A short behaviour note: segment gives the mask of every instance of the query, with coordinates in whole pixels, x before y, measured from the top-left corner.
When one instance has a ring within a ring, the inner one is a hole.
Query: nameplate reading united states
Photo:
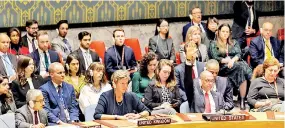
[[[145,120],[138,120],[137,125],[140,126],[154,125],[165,124],[170,124],[171,123],[171,119],[169,118],[164,118],[162,119]]]
[[[210,117],[210,120],[213,121],[242,121],[246,120],[246,116],[244,115],[214,115]]]

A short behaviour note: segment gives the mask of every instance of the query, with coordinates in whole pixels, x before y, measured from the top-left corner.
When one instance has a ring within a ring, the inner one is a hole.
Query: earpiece
[[[159,33],[160,31],[160,27],[158,25],[157,30]]]
[[[65,64],[67,70],[69,70],[69,65],[67,64]]]
[[[56,31],[59,35],[59,30],[57,29],[56,30]]]
[[[33,101],[29,101],[29,105],[32,109],[34,106],[34,102]]]
[[[93,74],[93,70],[89,70],[90,76],[91,76],[95,75]]]
[[[192,14],[189,14],[190,19],[192,20],[193,18]]]

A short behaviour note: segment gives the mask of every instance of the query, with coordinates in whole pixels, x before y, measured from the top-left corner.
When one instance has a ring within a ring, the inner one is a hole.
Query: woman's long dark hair
[[[21,85],[25,85],[23,84],[27,83],[27,78],[25,76],[25,67],[26,69],[29,65],[30,60],[31,60],[33,59],[29,57],[24,55],[20,55],[19,58],[18,62],[17,67],[18,80],[20,84]],[[34,75],[34,71],[31,75],[32,78]],[[35,71],[35,68],[34,69]]]
[[[71,61],[75,59],[78,60],[80,66],[81,61],[80,63],[79,58],[76,54],[71,54],[67,56],[66,62],[64,67],[66,75],[71,76],[71,72],[69,66],[70,68],[70,65]],[[81,75],[81,73],[78,69],[78,72],[75,74],[80,77]]]
[[[143,77],[147,77],[148,75],[148,68],[147,70],[148,65],[150,62],[151,61],[155,59],[157,59],[157,55],[155,53],[151,52],[148,53],[144,55],[140,64],[140,70],[139,71],[141,76]]]
[[[160,34],[159,33],[157,28],[160,27],[160,26],[163,21],[167,21],[165,22],[170,23],[165,19],[159,19],[156,25],[155,34],[156,35]],[[169,35],[169,28],[168,31],[166,34],[165,38],[167,39]]]
[[[9,107],[8,103],[12,102],[12,94],[3,94],[1,95],[0,96],[0,101],[2,105],[0,108],[0,110],[2,114],[6,114],[10,109],[11,111],[10,105]],[[2,84],[5,78],[6,79],[8,80],[8,77],[2,76],[0,76],[0,84]]]

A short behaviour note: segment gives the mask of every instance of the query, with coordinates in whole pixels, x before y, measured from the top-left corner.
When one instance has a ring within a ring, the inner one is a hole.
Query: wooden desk
[[[143,126],[139,128],[283,128],[284,126],[284,120],[273,120],[267,119],[267,116],[265,112],[255,112],[253,113],[249,113],[256,118],[256,120],[236,121],[229,121],[213,122],[201,120],[202,121],[192,121],[186,122],[176,115],[173,115],[170,117],[178,122],[166,125],[161,125]],[[103,121],[113,125],[115,126],[113,127],[118,127],[131,128],[136,127],[138,126],[134,123],[128,121],[120,120],[105,120]],[[107,126],[101,124],[101,128],[107,128]]]

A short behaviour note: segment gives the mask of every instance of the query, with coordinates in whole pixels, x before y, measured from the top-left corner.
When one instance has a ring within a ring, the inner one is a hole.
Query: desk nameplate
[[[246,116],[244,115],[214,115],[210,117],[210,121],[242,121],[246,120]]]
[[[155,125],[166,124],[170,124],[171,122],[171,118],[163,118],[161,119],[146,120],[138,120],[137,125],[140,126],[144,126]]]

